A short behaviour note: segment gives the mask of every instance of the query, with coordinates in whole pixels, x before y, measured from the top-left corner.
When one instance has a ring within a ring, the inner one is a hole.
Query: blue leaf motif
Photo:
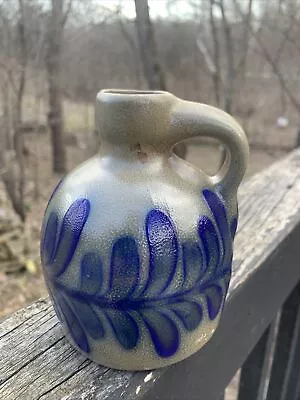
[[[232,253],[232,242],[230,228],[227,217],[226,211],[223,200],[220,195],[218,195],[214,192],[210,190],[206,189],[203,191],[203,195],[213,215],[220,233],[222,248],[220,264],[221,268],[229,264]]]
[[[112,327],[116,337],[121,345],[128,350],[133,349],[136,345],[138,341],[139,337],[139,331],[137,323],[135,319],[127,311],[123,311],[111,309],[106,311],[106,315]]]
[[[146,296],[162,293],[170,284],[175,273],[178,257],[178,244],[176,231],[172,221],[166,214],[159,210],[153,209],[148,214],[146,218],[146,234],[149,250],[150,257],[149,262],[149,277],[144,292]]]
[[[198,243],[192,242],[187,242],[187,241],[182,244],[182,250],[183,272],[183,285],[182,285],[185,289],[189,289],[195,285],[203,276],[205,273],[207,268],[205,259],[201,248]]]
[[[222,306],[223,298],[223,291],[221,286],[217,284],[211,284],[211,285],[204,289],[204,291],[206,298],[208,313],[210,319],[213,320],[217,317]]]
[[[60,315],[62,315],[65,321],[70,333],[72,338],[81,350],[87,353],[90,352],[90,347],[87,338],[86,334],[78,319],[76,315],[68,303],[67,299],[63,295],[59,295],[58,300],[60,311]]]
[[[70,302],[77,316],[81,326],[83,326],[91,337],[96,340],[105,337],[105,331],[102,323],[99,317],[95,312],[92,306],[85,302],[80,301],[74,298],[71,299]]]
[[[206,258],[206,265],[205,270],[208,270],[210,272],[217,269],[219,265],[220,261],[220,247],[218,235],[216,230],[212,222],[209,218],[205,216],[200,216],[198,224],[198,233],[201,240],[203,244],[204,249]]]
[[[101,290],[103,281],[103,267],[100,256],[94,252],[90,252],[83,255],[81,262],[81,275],[80,290],[89,294],[95,294]]]
[[[44,240],[42,240],[41,252],[41,256],[43,265],[48,265],[52,264],[54,259],[56,242],[58,227],[58,218],[56,213],[55,212],[51,212],[48,219],[45,229],[44,234]]]
[[[46,209],[47,210],[50,203],[55,194],[59,191],[58,190],[62,184],[63,180],[64,179],[60,179],[57,184],[52,193],[50,196],[50,197],[47,204]]]
[[[52,289],[51,285],[47,284],[47,287],[49,291],[49,295],[51,300],[53,304],[54,309],[58,318],[60,322],[63,322],[64,318],[63,314],[62,313],[58,302],[59,298],[59,296],[55,296],[52,290]]]
[[[110,271],[110,288],[109,297],[115,300],[115,301],[121,299],[128,297],[133,293],[137,286],[139,278],[140,266],[138,248],[134,239],[130,237],[122,237],[115,242],[112,249],[112,253]]]
[[[156,351],[159,356],[164,357],[169,357],[175,354],[178,349],[180,340],[178,328],[175,323],[173,319],[169,316],[161,311],[152,309],[151,310],[145,309],[141,313],[145,324],[149,332],[154,345]]]
[[[179,239],[176,225],[169,215],[156,208],[149,211],[145,219],[145,236],[148,247],[148,265],[142,265],[140,244],[131,235],[117,237],[112,245],[109,265],[104,265],[105,256],[94,249],[81,255],[78,283],[70,287],[63,283],[62,275],[69,267],[72,261],[90,212],[90,203],[88,199],[80,198],[72,203],[61,221],[56,212],[51,211],[45,224],[41,248],[42,260],[48,280],[48,284],[59,318],[64,321],[73,339],[81,350],[88,353],[91,349],[89,339],[98,340],[110,340],[111,334],[122,348],[129,351],[137,347],[141,341],[142,333],[147,332],[152,342],[155,352],[161,357],[170,357],[178,351],[183,331],[194,331],[207,318],[214,320],[218,317],[223,307],[230,279],[232,259],[232,241],[237,227],[237,217],[233,216],[229,224],[226,210],[221,195],[206,188],[202,194],[207,207],[207,215],[200,215],[194,238],[182,241]],[[182,282],[174,282],[178,272],[182,271]]]
[[[58,229],[57,225],[58,217],[52,211],[46,226],[44,236],[42,240],[42,257],[45,266],[49,267],[48,273],[56,276],[60,276],[64,272],[71,262],[79,241],[81,233],[86,222],[90,211],[90,202],[86,199],[78,199],[72,203],[64,216],[58,233]],[[58,239],[56,239],[57,233],[58,235]],[[53,247],[55,242],[57,244]]]
[[[237,217],[234,217],[232,220],[230,227],[231,235],[232,239],[234,238],[236,233],[237,227]]]
[[[203,316],[202,306],[195,301],[178,301],[170,306],[171,310],[179,317],[182,322],[186,330],[191,331],[197,328],[201,321]]]
[[[74,201],[67,211],[63,219],[60,232],[57,246],[55,259],[53,265],[53,269],[55,269],[55,275],[58,276],[62,274],[68,266],[72,259],[78,243],[83,228],[85,224],[89,214],[90,209],[90,205],[89,200],[85,199],[79,199]]]

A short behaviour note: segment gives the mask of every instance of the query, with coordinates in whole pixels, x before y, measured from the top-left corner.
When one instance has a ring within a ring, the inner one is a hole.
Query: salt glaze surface
[[[181,100],[166,92],[151,92],[104,90],[97,95],[96,118],[102,141],[100,154],[78,167],[61,181],[49,200],[42,228],[41,255],[47,286],[57,314],[71,342],[90,359],[108,367],[131,370],[151,369],[172,364],[185,358],[197,351],[209,340],[217,326],[224,303],[230,279],[234,236],[236,231],[238,214],[236,196],[237,188],[245,172],[248,155],[248,145],[243,130],[231,116],[213,107]],[[170,152],[173,145],[179,141],[196,136],[210,136],[218,139],[228,147],[228,154],[223,166],[212,178]]]

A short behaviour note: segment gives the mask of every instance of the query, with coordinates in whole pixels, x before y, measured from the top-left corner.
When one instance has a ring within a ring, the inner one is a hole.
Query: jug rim
[[[156,90],[149,90],[129,89],[104,89],[99,92],[99,96],[102,92],[102,94],[121,95],[155,95],[166,94],[170,94],[170,93],[166,91]]]
[[[118,89],[110,88],[108,89],[104,89],[98,92],[96,100],[99,102],[106,103],[130,102],[137,103],[141,101],[142,103],[147,102],[159,102],[164,101],[167,99],[171,100],[175,96],[166,91],[156,90],[146,90],[124,89]]]

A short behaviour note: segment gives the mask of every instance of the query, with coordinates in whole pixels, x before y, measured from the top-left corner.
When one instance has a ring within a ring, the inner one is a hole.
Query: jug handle
[[[171,111],[170,129],[169,133],[170,137],[170,145],[174,145],[180,141],[194,137],[207,136],[217,139],[227,147],[226,157],[221,167],[214,176],[209,177],[211,182],[224,195],[236,192],[239,185],[245,173],[249,154],[249,148],[246,136],[243,130],[236,120],[224,111],[208,105],[181,100],[178,100]]]

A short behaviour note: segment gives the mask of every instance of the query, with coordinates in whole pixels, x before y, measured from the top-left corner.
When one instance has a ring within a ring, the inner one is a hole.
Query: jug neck
[[[158,91],[107,90],[103,90],[98,93],[96,103],[96,123],[100,136],[101,144],[104,151],[121,155],[129,155],[133,153],[138,155],[142,158],[144,154],[157,153],[169,151],[170,146],[168,136],[171,112],[177,98],[168,92]]]
[[[166,149],[153,146],[148,146],[137,144],[133,146],[110,144],[112,143],[103,142],[100,147],[99,156],[106,159],[122,159],[125,164],[128,162],[132,163],[145,164],[149,164],[159,162],[163,162],[163,159],[168,158],[171,153],[170,149]]]

